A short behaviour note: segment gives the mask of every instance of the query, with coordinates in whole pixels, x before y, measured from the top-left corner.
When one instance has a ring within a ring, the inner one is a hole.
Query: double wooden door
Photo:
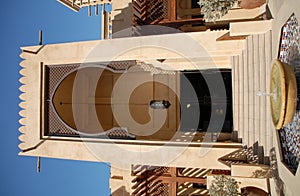
[[[73,129],[84,133],[93,134],[109,130],[116,127],[126,127],[130,133],[135,135],[137,139],[158,140],[168,140],[173,137],[177,130],[179,122],[179,103],[177,95],[177,74],[153,74],[144,71],[139,68],[123,73],[117,73],[110,70],[97,67],[90,67],[74,71],[65,77],[58,86],[53,95],[52,100],[53,105],[58,116],[65,124]],[[150,102],[154,100],[166,100],[172,105],[167,109],[154,109],[150,107]]]

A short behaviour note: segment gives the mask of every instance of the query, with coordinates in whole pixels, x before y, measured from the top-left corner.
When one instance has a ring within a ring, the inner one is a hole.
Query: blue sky
[[[34,45],[38,45],[38,32],[41,28],[44,34],[43,39],[43,44],[69,42],[87,40],[94,40],[100,38],[100,17],[92,15],[92,17],[87,17],[87,10],[81,10],[78,14],[65,7],[55,0],[18,0],[14,1],[5,1],[1,2],[1,7],[0,18],[2,27],[0,31],[1,46],[1,62],[0,83],[2,92],[0,98],[1,102],[1,125],[2,141],[0,145],[1,160],[0,165],[0,195],[6,196],[23,195],[29,195],[33,196],[38,195],[48,196],[59,195],[74,195],[105,196],[109,195],[109,168],[108,164],[102,163],[94,163],[41,158],[41,173],[36,173],[36,163],[37,159],[33,157],[20,157],[17,155],[19,151],[18,146],[19,142],[18,138],[19,134],[18,130],[19,124],[19,109],[18,105],[20,101],[18,97],[20,93],[18,89],[20,85],[18,81],[20,77],[19,72],[20,69],[19,64],[21,60],[19,56],[20,52],[20,46]]]

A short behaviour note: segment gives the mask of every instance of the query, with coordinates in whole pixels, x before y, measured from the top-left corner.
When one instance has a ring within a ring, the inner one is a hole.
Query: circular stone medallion
[[[272,66],[271,77],[270,88],[270,92],[272,95],[270,99],[271,105],[271,111],[273,123],[276,129],[280,129],[284,125],[289,124],[292,120],[296,109],[297,99],[297,87],[296,78],[292,67],[289,65],[278,60],[275,60]]]
[[[286,93],[285,78],[285,74],[284,70],[283,65],[279,60],[275,60],[273,63],[271,72],[270,91],[272,95],[270,98],[271,110],[272,120],[274,125],[276,129],[280,129],[282,127],[284,120],[286,105]]]

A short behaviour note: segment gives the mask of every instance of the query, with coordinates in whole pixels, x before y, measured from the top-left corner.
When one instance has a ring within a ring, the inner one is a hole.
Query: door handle
[[[169,101],[163,100],[151,100],[150,103],[150,107],[153,109],[168,109],[170,106],[171,105]]]

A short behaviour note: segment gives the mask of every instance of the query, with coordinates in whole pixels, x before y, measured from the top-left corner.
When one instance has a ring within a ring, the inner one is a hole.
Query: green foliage
[[[209,190],[210,195],[215,196],[236,196],[241,195],[238,191],[239,185],[238,187],[238,182],[234,179],[230,177],[226,177],[225,175],[215,175],[214,178],[210,187]]]
[[[199,0],[198,4],[200,5],[201,9],[201,13],[204,14],[204,18],[206,22],[214,22],[218,19],[219,19],[223,16],[228,13],[228,12],[234,5],[239,0]]]

